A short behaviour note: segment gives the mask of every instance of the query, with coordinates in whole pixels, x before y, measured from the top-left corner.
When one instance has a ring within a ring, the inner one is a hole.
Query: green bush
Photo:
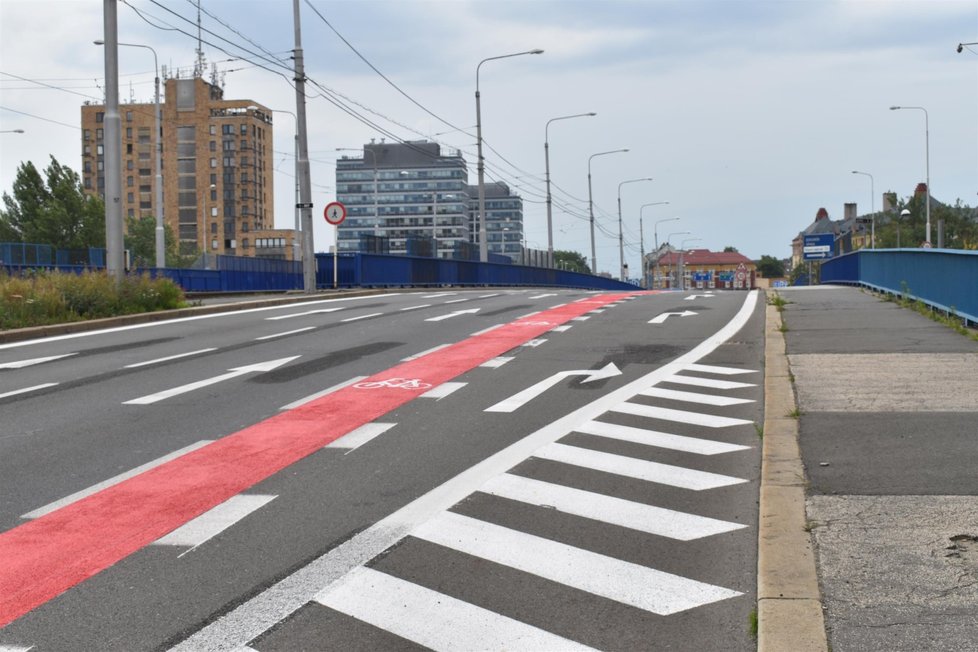
[[[35,270],[22,276],[11,276],[0,270],[0,329],[19,328],[178,308],[186,305],[182,289],[168,279],[151,279],[148,274],[127,276],[117,285],[105,272],[85,272],[77,275]]]

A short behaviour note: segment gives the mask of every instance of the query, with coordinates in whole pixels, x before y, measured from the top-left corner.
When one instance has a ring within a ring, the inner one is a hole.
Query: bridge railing
[[[957,315],[972,324],[978,324],[978,251],[939,249],[908,249],[868,250],[864,249],[827,260],[821,264],[821,282],[826,283],[838,283],[859,285],[890,294],[906,296],[929,305],[938,310]]]

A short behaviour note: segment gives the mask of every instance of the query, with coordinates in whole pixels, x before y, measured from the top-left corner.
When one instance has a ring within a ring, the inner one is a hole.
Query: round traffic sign
[[[347,215],[347,211],[345,205],[339,202],[332,202],[327,204],[324,210],[324,217],[328,223],[338,226],[340,224],[344,221]]]

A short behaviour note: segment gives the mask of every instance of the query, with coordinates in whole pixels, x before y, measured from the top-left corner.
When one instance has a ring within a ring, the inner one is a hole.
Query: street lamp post
[[[680,232],[675,232],[668,234],[666,239],[666,243],[671,243],[672,236],[677,235],[687,235],[692,232],[686,231]],[[675,288],[675,282],[670,286]],[[677,267],[678,265],[678,258],[677,260]],[[676,271],[675,269],[672,271]],[[678,281],[677,277],[676,281]],[[677,276],[678,277],[678,273]]]
[[[679,266],[679,283],[681,292],[685,290],[685,276],[684,267],[685,261],[684,257],[686,242],[701,241],[703,238],[689,238],[683,240],[680,247]]]
[[[158,60],[155,49],[147,45],[120,42],[116,44],[120,46],[144,48],[149,50],[153,53],[155,77],[154,81],[155,111],[155,134],[156,146],[155,169],[155,261],[157,269],[165,267],[165,245],[163,215],[162,160],[161,118],[160,111],[160,84]],[[105,40],[94,40],[95,45],[105,45]]]
[[[875,238],[875,201],[874,180],[872,174],[864,172],[853,170],[852,174],[864,175],[869,177],[871,185],[871,248],[876,249]]]
[[[543,49],[533,49],[533,50],[491,57],[484,59],[477,65],[475,98],[476,102],[477,133],[478,185],[478,196],[480,251],[480,262],[488,262],[488,249],[485,210],[484,161],[482,145],[481,109],[479,82],[479,72],[482,65],[489,61],[530,54],[543,54]]]
[[[659,247],[657,235],[657,228],[659,224],[671,221],[678,221],[680,217],[675,217],[671,218],[667,218],[654,222],[654,240],[656,255],[656,259],[653,277],[652,289],[655,289],[658,275],[658,253]],[[660,204],[668,204],[668,202],[658,202],[651,204],[647,204],[642,207],[655,205]]]
[[[929,173],[929,117],[925,107],[897,106],[891,106],[890,110],[914,109],[923,111],[925,118],[925,159],[926,181],[926,207],[926,235],[925,239],[927,246],[931,246],[930,192],[931,193]]]
[[[548,133],[550,124],[555,121],[563,120],[580,117],[592,117],[597,114],[594,112],[591,112],[558,117],[548,120],[545,126],[545,170],[546,192],[547,223],[548,241],[548,255],[549,259],[548,264],[552,266],[553,262],[553,241],[552,218],[552,201],[550,179],[549,154],[549,138]]]
[[[618,212],[619,239],[620,261],[620,280],[625,283],[625,270],[623,250],[623,228],[622,219],[621,196],[621,187],[626,184],[644,181],[653,181],[653,178],[637,178],[635,179],[627,180],[619,183],[618,188],[617,202]]]
[[[617,153],[629,152],[627,148],[595,153],[588,158],[588,184],[589,206],[590,235],[591,247],[591,274],[597,274],[596,257],[595,232],[595,224],[593,206],[592,183],[591,165],[592,161],[595,157]]]

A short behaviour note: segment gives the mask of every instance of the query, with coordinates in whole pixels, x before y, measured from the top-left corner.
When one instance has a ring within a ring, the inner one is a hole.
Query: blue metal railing
[[[956,314],[972,324],[978,324],[978,251],[939,249],[908,249],[868,250],[864,249],[824,261],[821,266],[821,282],[826,283],[856,284],[891,294],[899,294],[922,302],[944,312]]]

